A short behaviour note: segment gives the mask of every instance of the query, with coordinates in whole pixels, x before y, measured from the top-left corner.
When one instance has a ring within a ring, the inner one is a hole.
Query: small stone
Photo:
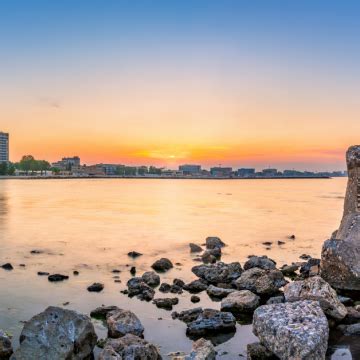
[[[131,275],[135,276],[136,272],[136,267],[134,266],[132,266],[130,270]]]
[[[275,304],[284,303],[285,301],[285,299],[283,295],[279,295],[281,296],[277,296],[271,297],[267,300],[266,305],[270,305]]]
[[[221,310],[230,312],[234,314],[251,313],[258,307],[260,302],[260,298],[249,290],[243,290],[241,291],[236,291],[229,294],[226,298],[221,301]]]
[[[192,268],[192,272],[198,277],[206,281],[207,283],[215,285],[219,283],[230,283],[240,277],[243,271],[239,262],[235,262],[227,264],[222,262],[217,263],[212,265],[197,265]]]
[[[136,277],[129,279],[127,283],[129,296],[131,297],[135,296],[141,300],[149,301],[153,299],[155,293],[154,289],[147,285],[142,279],[143,278]]]
[[[185,310],[179,313],[175,312],[174,312],[171,314],[173,319],[178,319],[186,323],[189,323],[197,319],[199,316],[203,311],[204,310],[200,307],[196,307],[198,308],[188,309],[190,310]]]
[[[190,248],[190,251],[191,253],[202,252],[202,250],[201,246],[198,245],[193,243],[191,243],[189,244]]]
[[[113,268],[112,273],[119,273],[122,271],[118,269],[114,269]]]
[[[159,285],[160,283],[160,279],[159,275],[158,275],[153,271],[148,271],[150,272],[145,272],[142,276],[142,280],[148,285],[154,287]]]
[[[41,271],[37,272],[37,275],[42,276],[47,276],[50,274],[48,272],[44,272]]]
[[[9,359],[13,352],[11,341],[9,337],[5,332],[0,329],[0,358],[1,360],[5,360]]]
[[[283,274],[285,276],[292,276],[296,275],[296,272],[299,268],[299,266],[295,264],[291,264],[293,265],[284,265],[280,270]]]
[[[79,275],[79,271],[75,270],[74,269],[73,274],[74,276],[78,276]]]
[[[159,291],[165,293],[166,293],[170,292],[171,288],[171,285],[167,283],[162,283],[159,288]]]
[[[271,246],[272,244],[272,242],[269,241],[261,243],[266,246]]]
[[[179,300],[178,298],[157,298],[159,299],[154,299],[153,302],[158,308],[161,308],[167,310],[172,310],[173,306],[178,304]]]
[[[195,295],[192,295],[190,300],[191,300],[192,303],[196,303],[200,302],[200,297]]]
[[[279,245],[283,245],[286,243],[283,241],[278,240],[277,244]]]
[[[35,249],[33,250],[31,250],[30,253],[35,255],[38,254],[42,254],[45,252],[43,250]]]
[[[141,253],[134,251],[132,251],[128,253],[128,256],[132,258],[136,258],[142,255]]]
[[[104,284],[100,283],[94,283],[86,288],[90,292],[101,292],[104,288]]]
[[[225,246],[225,243],[218,237],[207,237],[206,240],[206,248],[209,249],[221,248]]]
[[[161,272],[165,272],[173,268],[173,264],[172,263],[169,259],[165,258],[162,258],[153,263],[152,268],[156,271]]]
[[[288,236],[289,239],[294,240],[296,239],[296,237],[293,233],[292,235]]]
[[[189,355],[185,357],[185,360],[215,360],[216,358],[216,351],[211,341],[207,340],[203,338],[200,338],[200,339],[194,342],[192,347],[192,351]]]
[[[185,282],[183,280],[175,278],[173,281],[173,285],[177,286],[181,288],[183,288],[185,286]]]
[[[257,267],[266,270],[271,270],[276,268],[276,262],[266,256],[260,256],[262,257],[256,256],[252,256],[244,265],[244,270],[246,270]]]
[[[53,274],[48,276],[48,280],[51,282],[57,282],[69,279],[69,276],[60,274]]]
[[[208,285],[202,280],[195,280],[187,284],[183,287],[183,289],[191,293],[198,293],[203,291],[207,289]]]
[[[13,267],[11,263],[6,263],[1,266],[1,267],[6,270],[13,270]]]

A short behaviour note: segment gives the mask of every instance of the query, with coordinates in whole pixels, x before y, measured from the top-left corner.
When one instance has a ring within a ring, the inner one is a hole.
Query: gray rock
[[[55,307],[48,307],[45,311],[35,316],[27,322],[25,324],[20,337],[20,346],[16,352],[11,357],[12,360],[27,360],[31,359],[46,360],[81,360],[90,358],[97,341],[97,337],[90,319],[86,316],[73,311]]]
[[[156,271],[161,272],[165,272],[173,268],[173,264],[172,263],[169,259],[165,258],[161,258],[153,263],[152,268]]]
[[[321,308],[318,302],[305,300],[292,303],[265,305],[260,307],[255,310],[253,320],[253,331],[263,345],[282,360],[296,360],[300,359],[313,360],[321,360],[325,358],[329,333],[328,321]]]
[[[190,251],[191,253],[202,252],[202,247],[196,244],[192,243],[189,244],[190,248]]]
[[[178,304],[179,300],[178,298],[157,298],[159,299],[154,299],[153,302],[158,308],[161,308],[167,310],[172,310],[173,306]]]
[[[231,313],[227,312],[222,312],[217,310],[211,309],[205,309],[193,322],[188,323],[186,332],[188,336],[192,336],[199,337],[209,334],[235,331],[236,327],[236,322],[235,318]]]
[[[285,299],[283,295],[278,295],[280,296],[271,297],[267,300],[266,305],[277,304],[286,302],[285,301]]]
[[[166,283],[162,283],[159,288],[159,291],[165,293],[171,292],[170,291],[172,287],[170,284]]]
[[[13,352],[11,341],[7,334],[0,329],[0,360],[8,360],[12,354]]]
[[[207,289],[207,294],[211,297],[219,298],[220,299],[226,297],[230,294],[237,290],[234,289],[222,288],[214,286],[215,285],[210,285]]]
[[[244,265],[244,270],[248,270],[255,267],[260,268],[266,270],[271,270],[276,268],[276,262],[266,256],[260,256],[262,257],[257,256],[253,256],[249,258],[249,259]]]
[[[274,360],[278,359],[274,354],[269,351],[266,347],[259,343],[252,343],[247,345],[247,360]]]
[[[283,274],[278,270],[265,270],[257,268],[253,268],[243,272],[241,276],[235,282],[236,287],[240,290],[249,290],[259,295],[267,295],[276,294],[280,288],[287,284],[287,282],[284,278]]]
[[[134,359],[143,360],[161,360],[161,357],[157,348],[152,344],[132,334],[128,334],[123,337],[118,339],[108,339],[103,349],[99,355],[99,360],[136,360]]]
[[[143,336],[144,328],[137,316],[133,312],[126,310],[119,309],[115,311],[108,313],[106,320],[108,328],[108,336],[112,338],[117,338],[125,336],[127,334],[132,334],[141,337]]]
[[[203,310],[201,307],[196,307],[198,308],[188,309],[190,310],[185,310],[179,313],[175,312],[172,313],[172,318],[174,319],[178,319],[186,323],[189,323],[195,320],[199,317],[200,314],[202,314]]]
[[[218,262],[218,263],[210,265],[200,265],[192,267],[192,272],[197,276],[210,284],[226,283],[230,283],[240,277],[242,270],[240,263],[236,262],[230,263],[231,264],[226,264],[222,262]]]
[[[221,248],[225,246],[225,243],[218,237],[207,237],[206,240],[206,248],[209,249]]]
[[[243,290],[237,291],[230,293],[226,298],[221,301],[221,310],[230,312],[234,314],[243,313],[251,313],[259,306],[260,300],[259,296],[255,295],[255,294],[248,290]]]
[[[346,156],[348,171],[348,182],[344,205],[343,217],[338,231],[329,240],[325,241],[322,249],[321,264],[321,276],[333,287],[337,289],[354,290],[360,290],[360,195],[360,145],[349,147]]]
[[[216,351],[213,345],[209,340],[205,340],[204,338],[200,338],[200,339],[194,342],[192,347],[192,351],[189,355],[185,357],[185,360],[215,360],[216,358]]]
[[[106,319],[107,315],[111,312],[118,310],[120,309],[116,306],[101,306],[91,311],[90,316],[93,318],[102,319]]]
[[[360,323],[355,323],[357,324],[345,325],[339,325],[338,328],[344,335],[349,336],[355,336],[360,335]]]
[[[201,280],[195,280],[189,283],[184,285],[183,289],[191,293],[199,293],[207,289],[208,287],[207,283],[200,279]]]
[[[310,258],[307,262],[300,267],[300,274],[305,278],[319,275],[320,271],[320,259],[312,258]]]
[[[295,281],[286,285],[284,289],[284,295],[287,302],[293,302],[301,300],[310,300],[319,301],[321,307],[325,314],[337,320],[343,319],[347,313],[346,307],[340,302],[334,289],[324,280],[320,276],[315,276],[302,281]]]
[[[154,287],[158,286],[160,283],[160,279],[159,275],[158,275],[153,271],[148,271],[150,272],[145,272],[142,276],[142,280],[148,285]]]
[[[214,263],[221,258],[221,248],[214,248],[216,249],[207,250],[201,255],[201,259],[205,264],[210,263]]]
[[[129,279],[127,283],[128,291],[128,295],[131,297],[135,296],[141,300],[150,301],[153,299],[155,293],[154,289],[153,289],[146,284],[142,279],[143,278],[136,277]]]
[[[104,284],[100,283],[94,283],[86,288],[90,292],[101,292],[104,288]]]
[[[293,265],[284,265],[280,270],[283,274],[285,276],[294,276],[299,268],[299,266],[295,264],[291,264]]]

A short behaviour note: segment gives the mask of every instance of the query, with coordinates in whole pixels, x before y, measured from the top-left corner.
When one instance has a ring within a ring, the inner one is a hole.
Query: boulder
[[[284,289],[285,300],[288,302],[293,302],[301,300],[310,300],[319,301],[321,307],[325,314],[337,320],[343,319],[347,313],[346,307],[340,302],[336,293],[327,282],[318,276],[315,276],[302,281],[295,281],[286,285]]]
[[[259,296],[255,295],[255,294],[248,290],[242,290],[240,291],[236,291],[229,294],[226,298],[221,301],[221,311],[226,311],[230,312],[234,314],[243,313],[251,313],[259,306],[260,300]]]
[[[276,268],[276,262],[266,256],[253,256],[249,258],[249,259],[244,265],[244,270],[248,270],[255,267],[260,268],[266,270],[271,270]]]
[[[218,262],[218,263],[210,265],[205,265],[205,264],[192,267],[192,272],[197,276],[210,284],[226,283],[230,283],[240,277],[242,270],[240,263],[236,262],[230,263],[231,264],[226,264],[222,262]]]
[[[159,299],[154,299],[153,302],[158,308],[161,308],[167,310],[172,310],[173,306],[178,304],[179,303],[179,299],[177,298],[157,298]]]
[[[12,360],[27,360],[31,359],[48,360],[82,360],[92,357],[93,349],[97,342],[97,337],[92,324],[90,318],[77,312],[56,307],[48,307],[45,311],[35,316],[26,322],[20,336],[20,346],[16,352],[11,357]]]
[[[11,341],[7,334],[0,329],[0,360],[8,360],[12,354],[13,352]]]
[[[210,285],[207,289],[207,294],[211,297],[219,298],[220,299],[226,297],[230,294],[237,290],[234,289],[222,288],[214,286],[215,285]]]
[[[165,258],[161,258],[153,263],[152,267],[155,271],[160,272],[165,272],[173,268],[173,264],[172,263],[169,259]]]
[[[133,312],[126,310],[118,309],[118,310],[108,313],[106,320],[108,328],[108,336],[112,338],[117,338],[125,336],[127,334],[132,334],[141,337],[143,336],[144,328],[137,316]]]
[[[185,357],[185,360],[215,360],[216,358],[216,351],[213,345],[210,341],[203,338],[200,338],[200,339],[194,342],[192,346],[192,351],[189,355]]]
[[[206,248],[209,249],[221,248],[225,246],[225,243],[218,237],[207,237],[206,240]]]
[[[184,285],[183,289],[191,293],[198,293],[203,291],[207,289],[208,287],[207,283],[200,279],[201,280],[195,280],[189,283]]]
[[[259,295],[269,295],[276,294],[280,288],[287,284],[281,271],[277,270],[265,270],[257,268],[251,268],[251,269],[244,271],[240,277],[235,282],[237,289],[242,290],[249,290]]]
[[[344,205],[343,217],[338,231],[334,233],[332,237],[323,244],[321,259],[321,275],[330,285],[336,289],[349,290],[360,290],[360,195],[360,145],[349,147],[346,155],[348,174],[348,181]]]
[[[261,306],[255,310],[253,320],[253,331],[263,345],[282,360],[296,360],[300,359],[313,360],[321,360],[325,358],[329,333],[329,328],[327,319],[322,310],[318,302],[306,300],[292,303],[277,304]]]
[[[128,334],[123,337],[116,339],[108,339],[103,349],[99,355],[99,360],[130,360],[134,359],[149,360],[161,360],[161,357],[157,348],[152,344],[148,342],[143,339],[132,334]]]
[[[150,287],[139,277],[135,277],[130,279],[129,279],[127,283],[129,297],[131,297],[135,296],[141,300],[150,301],[153,299],[155,293],[154,289]]]
[[[90,315],[92,318],[103,319],[105,320],[108,314],[119,309],[117,306],[101,306],[91,311]]]
[[[252,343],[247,345],[247,360],[276,360],[279,359],[264,346],[261,344],[257,342],[258,343]]]
[[[236,322],[235,318],[231,313],[227,312],[222,312],[217,310],[211,309],[206,309],[200,313],[198,317],[193,322],[188,323],[186,332],[188,336],[199,337],[211,334],[215,334],[235,331],[236,327]]]
[[[190,250],[191,253],[202,252],[202,247],[196,244],[192,243],[189,244]]]
[[[154,287],[158,286],[160,283],[160,279],[159,275],[158,275],[153,271],[148,271],[150,272],[145,272],[141,277],[144,282],[148,285]]]

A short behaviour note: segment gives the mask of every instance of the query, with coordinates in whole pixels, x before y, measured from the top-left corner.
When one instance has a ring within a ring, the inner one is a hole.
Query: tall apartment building
[[[0,162],[8,162],[9,160],[9,135],[8,133],[0,132]]]

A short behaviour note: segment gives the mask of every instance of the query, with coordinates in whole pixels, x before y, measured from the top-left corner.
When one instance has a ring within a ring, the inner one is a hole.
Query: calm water
[[[182,264],[161,277],[164,281],[179,277],[187,281],[193,279],[190,269],[195,263],[188,247],[189,242],[203,243],[206,237],[212,235],[219,236],[228,246],[224,249],[223,262],[239,261],[243,264],[249,254],[268,255],[281,264],[299,260],[298,256],[304,253],[319,257],[322,243],[337,227],[341,218],[346,178],[332,179],[294,180],[140,180],[135,179],[91,180],[0,180],[0,263],[11,262],[15,268],[12,272],[0,271],[0,328],[13,333],[15,347],[22,327],[21,321],[26,320],[49,305],[61,305],[69,301],[68,308],[87,313],[100,304],[115,305],[132,310],[139,316],[146,329],[145,338],[159,345],[164,356],[172,351],[189,351],[192,342],[185,337],[185,324],[171,319],[171,313],[157,308],[153,304],[131,299],[120,293],[129,277],[129,265],[135,265],[139,274],[148,270],[155,259],[165,256]],[[233,359],[245,354],[246,344],[257,339],[251,333],[251,326],[239,326],[236,334],[218,347],[222,359]],[[49,283],[46,277],[37,277],[37,271],[59,272],[70,275],[70,279],[62,283]],[[88,293],[86,287],[96,281],[102,282],[106,285],[102,294]],[[174,311],[195,306],[190,303],[188,294],[184,293]],[[331,358],[352,359],[349,350],[345,344]],[[111,272],[113,268],[121,269],[121,284],[115,283]],[[219,308],[219,303],[212,303],[204,293],[200,305]],[[126,254],[133,249],[145,254],[136,260],[129,259]],[[101,322],[95,322],[99,336],[104,337],[106,332]],[[265,241],[273,241],[272,249],[268,250],[261,244]],[[30,255],[32,249],[45,250],[42,255]],[[72,270],[80,270],[80,277],[72,276]],[[288,240],[287,235],[296,234],[296,240]],[[285,241],[286,245],[278,246],[277,240]],[[25,268],[18,267],[20,263],[26,264]]]

